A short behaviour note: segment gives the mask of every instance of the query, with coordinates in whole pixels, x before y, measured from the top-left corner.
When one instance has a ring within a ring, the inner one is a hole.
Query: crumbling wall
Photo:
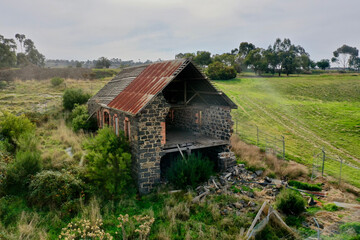
[[[138,119],[138,132],[137,149],[134,153],[136,161],[135,163],[135,167],[137,174],[137,182],[140,193],[148,193],[154,186],[160,182],[160,162],[164,145],[162,141],[164,137],[165,127],[165,118],[169,111],[170,105],[167,103],[162,94],[160,94],[150,102],[140,113]]]
[[[169,115],[167,119],[169,126],[173,127],[177,127],[196,132],[219,139],[225,140],[229,140],[231,135],[233,123],[230,112],[231,111],[230,107],[216,106],[190,106],[183,108],[174,108],[173,116]]]

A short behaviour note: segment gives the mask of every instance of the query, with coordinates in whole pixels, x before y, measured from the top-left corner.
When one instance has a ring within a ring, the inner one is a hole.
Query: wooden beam
[[[184,104],[186,105],[198,95],[198,93],[196,93]]]

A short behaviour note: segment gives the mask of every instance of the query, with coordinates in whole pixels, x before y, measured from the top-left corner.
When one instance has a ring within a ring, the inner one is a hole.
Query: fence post
[[[236,130],[235,131],[237,136],[238,134],[238,121],[239,120],[235,119],[236,125]]]
[[[342,171],[342,169],[343,159],[341,158],[340,157],[341,161],[340,163],[341,163],[340,167],[340,171],[339,182],[339,187],[341,183]]]
[[[323,156],[322,159],[323,157],[322,162],[322,176],[323,178],[324,170],[324,163],[326,158],[326,154],[324,150],[324,146],[322,149]]]
[[[283,135],[282,135],[283,149],[283,160],[285,160],[285,139]]]
[[[259,146],[259,129],[257,125],[256,124],[257,134],[257,146]]]

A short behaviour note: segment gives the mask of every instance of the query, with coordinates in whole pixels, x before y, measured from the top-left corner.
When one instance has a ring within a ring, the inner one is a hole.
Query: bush
[[[324,209],[328,211],[332,211],[331,212],[339,210],[339,208],[336,204],[332,203],[331,203],[324,205]]]
[[[284,213],[288,215],[298,215],[304,211],[305,211],[305,207],[306,203],[300,193],[294,190],[288,189],[283,189],[280,193],[276,198],[276,204],[277,208],[281,210]]]
[[[84,93],[83,92],[81,89],[68,89],[64,92],[63,99],[63,105],[66,110],[70,110],[71,112],[75,106],[75,104],[81,104],[79,105],[86,103],[91,96],[90,94]]]
[[[220,62],[216,62],[209,64],[209,65],[207,69],[206,74],[210,79],[217,80],[226,80],[235,78],[237,73],[234,67],[232,66],[227,66],[224,64]]]
[[[86,105],[81,105],[75,104],[75,106],[73,110],[72,111],[72,127],[75,132],[79,131],[80,129],[87,130],[96,130],[97,128],[97,124],[95,119],[93,118],[89,118],[88,110]]]
[[[0,122],[0,135],[1,135],[15,148],[11,149],[7,149],[14,151],[17,145],[17,143],[21,135],[24,134],[32,132],[35,130],[35,125],[27,118],[24,115],[16,116],[12,114],[7,112],[3,112],[4,116]]]
[[[6,81],[0,81],[0,89],[2,89],[6,88],[8,84],[7,83]]]
[[[289,186],[297,187],[296,188],[305,190],[314,191],[321,191],[322,189],[320,185],[321,184],[313,184],[305,183],[293,180],[291,180],[288,182]]]
[[[197,154],[191,154],[184,159],[180,157],[174,161],[168,169],[167,168],[166,176],[169,182],[175,186],[175,187],[184,189],[189,186],[194,188],[197,185],[202,182],[207,181],[214,171],[214,163],[207,158],[203,158],[201,154],[195,155]]]
[[[64,203],[72,200],[77,199],[81,196],[83,183],[72,175],[66,172],[50,171],[47,170],[37,173],[32,180],[29,186],[30,192],[30,202],[34,205],[39,207],[43,207],[56,208],[61,207]]]
[[[61,85],[64,81],[64,79],[59,77],[55,77],[50,80],[52,85],[53,86],[55,87]]]
[[[90,138],[89,141],[85,144],[85,148],[88,152],[87,156],[86,154],[88,176],[99,188],[104,189],[111,195],[121,193],[130,182],[131,178],[130,172],[131,168],[131,160],[130,147],[123,134],[121,132],[118,137],[111,128],[104,128],[99,130],[97,135],[93,138]]]
[[[22,192],[26,192],[32,176],[41,170],[41,159],[39,151],[33,149],[29,149],[24,151],[22,150],[16,153],[15,161],[10,165],[7,171],[6,184],[5,182],[6,188],[6,192],[9,194],[21,194]]]

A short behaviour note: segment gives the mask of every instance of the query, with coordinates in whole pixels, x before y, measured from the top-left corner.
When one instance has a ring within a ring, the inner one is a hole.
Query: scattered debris
[[[68,147],[70,148],[66,148],[65,151],[70,157],[73,157],[72,148],[73,147]]]

